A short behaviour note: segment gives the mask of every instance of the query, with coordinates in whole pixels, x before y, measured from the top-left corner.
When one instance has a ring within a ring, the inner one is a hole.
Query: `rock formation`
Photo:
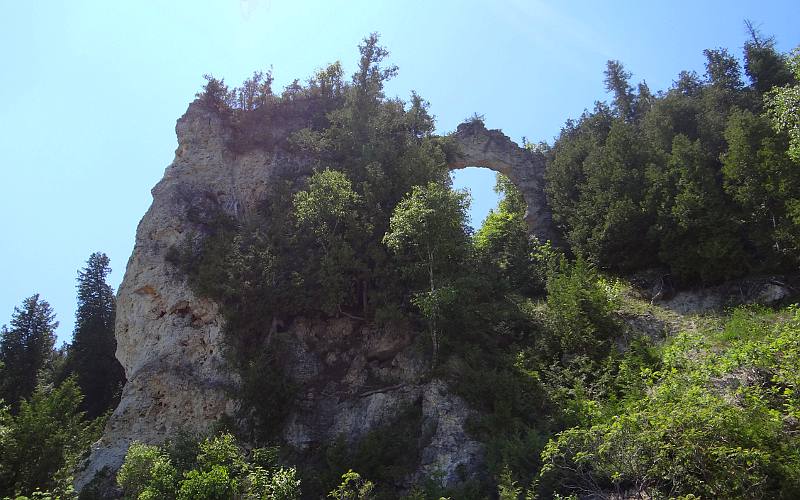
[[[559,242],[553,223],[551,212],[547,202],[544,190],[544,176],[546,160],[542,153],[520,147],[499,130],[487,130],[481,121],[461,123],[451,137],[455,140],[459,153],[448,165],[451,170],[469,167],[484,167],[503,174],[522,192],[527,205],[526,220],[531,232],[542,242],[548,241]]]
[[[76,475],[76,488],[81,489],[102,469],[113,472],[119,467],[132,440],[158,444],[179,431],[206,432],[221,416],[234,414],[236,407],[227,390],[237,382],[223,360],[223,321],[216,304],[191,292],[184,275],[167,262],[166,253],[203,228],[197,221],[215,210],[242,220],[265,198],[269,184],[279,177],[310,175],[312,162],[277,148],[235,152],[229,147],[233,131],[217,113],[196,100],[176,123],[178,149],[162,180],[152,189],[153,203],[138,226],[135,244],[117,299],[117,355],[127,376],[120,403],[108,421],[103,437],[94,446],[85,466]],[[420,410],[419,466],[411,479],[440,471],[449,485],[459,480],[458,471],[476,472],[482,464],[483,446],[466,435],[465,424],[472,411],[440,381],[425,379],[425,364],[409,333],[377,330],[348,320],[312,322],[298,320],[281,332],[289,354],[285,362],[289,376],[303,388],[283,433],[286,441],[300,451],[344,436],[352,441],[393,420],[404,407],[413,406]],[[523,192],[529,208],[527,219],[534,234],[547,239],[554,235],[543,191],[544,158],[540,155],[518,147],[499,131],[487,131],[480,122],[461,125],[453,136],[461,152],[450,167],[483,166],[506,174]]]

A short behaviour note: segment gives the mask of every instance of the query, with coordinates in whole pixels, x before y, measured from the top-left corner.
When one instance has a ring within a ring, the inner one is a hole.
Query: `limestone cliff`
[[[193,294],[184,275],[166,261],[169,249],[181,245],[192,235],[202,231],[201,216],[219,210],[242,221],[265,198],[270,183],[281,177],[301,177],[311,174],[311,161],[276,148],[237,151],[230,147],[233,131],[220,115],[196,100],[177,122],[178,149],[162,180],[152,189],[153,203],[138,226],[134,250],[118,293],[116,335],[118,344],[117,355],[128,378],[119,403],[83,469],[77,473],[76,485],[79,489],[104,468],[112,472],[119,467],[132,440],[158,444],[179,430],[205,432],[222,417],[235,413],[236,405],[228,390],[238,382],[223,360],[223,320],[214,302]],[[301,451],[344,436],[350,441],[391,422],[404,407],[418,407],[421,416],[417,444],[420,450],[418,468],[409,479],[441,471],[447,484],[458,482],[460,473],[480,470],[484,448],[465,433],[465,424],[472,410],[441,381],[426,379],[426,360],[415,346],[413,332],[396,332],[366,327],[350,320],[306,321],[299,319],[280,332],[288,351],[284,367],[301,389],[283,433],[287,442]],[[488,131],[479,123],[463,125],[453,136],[461,152],[450,167],[483,166],[506,173],[522,189],[529,206],[529,223],[534,233],[547,238],[552,232],[542,189],[543,158],[519,147],[498,131]]]

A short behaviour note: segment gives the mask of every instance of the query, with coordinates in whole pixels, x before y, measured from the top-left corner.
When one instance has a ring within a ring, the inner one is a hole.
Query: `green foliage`
[[[613,60],[609,60],[605,72],[605,86],[607,91],[614,94],[614,105],[617,116],[624,120],[628,120],[632,118],[634,109],[634,100],[633,89],[630,87],[629,80],[632,75],[626,71],[620,61]]]
[[[254,449],[247,457],[231,434],[221,434],[214,437],[205,439],[195,446],[197,453],[194,460],[175,461],[166,448],[135,443],[130,446],[123,465],[117,475],[117,481],[126,498],[141,499],[216,499],[222,500],[232,498],[284,500],[294,500],[300,498],[300,483],[293,468],[284,468],[279,466],[272,451],[267,449]]]
[[[279,468],[271,471],[256,465],[249,474],[247,480],[250,484],[250,498],[257,499],[284,500],[293,500],[300,497],[300,487],[301,481],[296,478],[296,472],[294,468]]]
[[[498,500],[518,500],[522,493],[522,489],[512,477],[511,471],[506,466],[503,470],[498,481]]]
[[[241,411],[244,416],[249,417],[249,429],[240,431],[258,443],[273,442],[280,431],[282,425],[292,409],[292,405],[296,390],[295,386],[289,381],[279,363],[279,356],[275,353],[281,348],[273,344],[270,350],[265,350],[255,354],[250,359],[243,362],[239,369],[242,379],[237,394],[243,404]]]
[[[539,291],[543,277],[538,275],[538,270],[534,256],[536,243],[529,233],[528,225],[525,219],[526,203],[520,191],[504,176],[498,173],[495,191],[503,195],[496,210],[491,210],[478,231],[474,235],[474,246],[479,258],[488,261],[497,271],[497,278],[505,280],[510,288],[527,296]]]
[[[388,248],[406,259],[407,265],[404,273],[423,283],[435,280],[438,273],[446,274],[452,270],[452,261],[457,262],[464,257],[468,248],[467,230],[465,222],[469,203],[468,193],[462,192],[455,192],[440,184],[431,182],[425,186],[415,186],[410,195],[401,201],[394,210],[388,231],[382,240]]]
[[[311,478],[318,480],[320,493],[326,492],[339,481],[341,475],[351,469],[359,470],[362,474],[375,482],[373,494],[379,498],[391,498],[394,493],[393,485],[400,484],[414,472],[419,462],[421,451],[431,439],[431,429],[423,428],[421,406],[413,406],[398,412],[397,417],[387,424],[373,429],[352,444],[348,444],[346,436],[341,436],[326,448],[324,467],[308,471],[307,475]]]
[[[800,106],[800,48],[795,48],[788,60],[788,64],[793,74],[794,85],[788,84],[781,87],[774,88],[766,95],[765,100],[768,110],[768,115],[774,128],[778,131],[787,133],[789,137],[789,144],[788,155],[796,162],[800,163],[800,120],[798,110]]]
[[[232,434],[221,434],[210,439],[206,439],[200,443],[197,458],[198,465],[202,469],[209,469],[215,466],[221,466],[235,475],[240,475],[247,465],[240,449]]]
[[[656,372],[644,367],[640,374],[647,387],[613,413],[600,412],[590,421],[562,432],[548,444],[541,456],[544,462],[538,482],[543,491],[589,494],[604,492],[660,498],[691,494],[703,497],[743,498],[791,498],[797,495],[800,482],[798,454],[800,442],[784,423],[796,410],[794,391],[796,385],[798,316],[793,307],[782,318],[764,310],[737,310],[722,332],[685,333],[678,337],[663,352],[664,367]]]
[[[671,89],[654,97],[643,83],[636,94],[628,82],[630,75],[618,61],[610,61],[606,73],[606,88],[615,95],[612,107],[600,103],[576,121],[568,121],[549,154],[546,190],[555,221],[562,229],[572,251],[605,269],[628,272],[665,265],[681,284],[717,282],[751,270],[781,270],[796,262],[794,213],[799,192],[794,176],[797,158],[792,159],[792,119],[790,61],[775,51],[773,41],[760,35],[751,27],[751,40],[745,44],[745,67],[753,86],[744,86],[738,61],[724,49],[706,50],[706,79],[684,71]],[[769,130],[762,112],[762,94],[777,132]]]
[[[16,415],[11,416],[6,408],[0,408],[0,495],[29,494],[38,488],[52,490],[54,494],[65,495],[71,491],[72,470],[92,442],[99,437],[103,421],[86,421],[84,413],[80,411],[82,396],[73,376],[54,388],[38,387],[28,400],[22,400]]]
[[[747,260],[739,233],[737,221],[723,215],[729,209],[723,191],[717,180],[716,166],[712,163],[699,139],[692,142],[687,136],[680,134],[674,137],[665,175],[667,179],[658,202],[657,220],[658,224],[653,231],[660,239],[659,256],[663,262],[669,265],[674,275],[685,282],[701,281],[707,283],[733,277],[747,269]],[[663,196],[664,191],[671,191],[671,195]]]
[[[372,498],[372,492],[374,488],[374,484],[370,481],[364,479],[357,473],[350,470],[341,476],[342,481],[337,488],[328,493],[328,497],[337,500],[368,500]]]
[[[414,302],[428,322],[432,341],[434,366],[438,355],[439,339],[437,324],[443,309],[454,302],[457,296],[454,289],[449,285],[468,251],[469,243],[466,222],[469,199],[467,193],[454,191],[440,184],[432,182],[424,186],[415,186],[410,194],[397,205],[391,217],[389,229],[383,239],[387,247],[400,258],[403,273],[416,291]]]
[[[136,499],[175,498],[175,484],[177,480],[177,469],[172,465],[169,455],[157,446],[151,446],[140,443],[134,441],[129,448],[122,466],[117,474],[116,479],[126,498]]]
[[[211,500],[223,500],[234,497],[235,493],[238,489],[239,485],[237,480],[231,478],[227,468],[216,464],[205,470],[191,470],[185,474],[185,478],[181,483],[180,489],[178,493],[178,500],[190,500],[194,499]]]
[[[48,302],[40,299],[38,293],[25,299],[21,308],[15,306],[9,329],[4,325],[0,331],[0,365],[2,369],[0,380],[0,398],[16,409],[22,399],[30,398],[36,387],[40,370],[46,367],[50,359],[55,340],[55,330],[58,325],[53,311]]]
[[[84,397],[84,407],[89,418],[94,418],[116,406],[124,380],[124,371],[115,356],[116,340],[114,336],[115,306],[114,292],[106,282],[106,277],[111,271],[108,258],[105,254],[96,252],[89,257],[86,267],[78,272],[78,303],[73,341],[68,351],[65,372],[75,373]]]
[[[367,264],[364,260],[362,242],[367,239],[371,230],[368,222],[363,219],[362,198],[352,189],[352,184],[344,173],[333,170],[326,170],[312,174],[308,188],[295,194],[292,208],[300,241],[295,246],[305,249],[303,281],[305,288],[316,291],[315,296],[319,308],[328,315],[340,314],[343,306],[353,306],[353,298],[359,298],[354,292],[367,275]]]
[[[794,78],[784,56],[775,49],[775,38],[763,36],[748,20],[744,22],[750,34],[750,39],[744,43],[744,65],[746,73],[751,80],[756,91],[763,94],[774,88],[791,83]]]
[[[725,133],[728,149],[723,158],[723,173],[725,190],[743,209],[748,222],[749,240],[759,247],[758,251],[766,259],[772,256],[790,260],[800,247],[800,228],[793,216],[793,208],[800,205],[800,177],[797,166],[788,155],[788,145],[785,134],[774,134],[766,117],[749,112],[736,110],[730,117]]]
[[[608,289],[600,279],[594,268],[584,260],[579,258],[573,265],[562,259],[557,269],[552,271],[547,282],[547,302],[549,315],[550,331],[558,341],[563,352],[575,355],[603,356],[610,351],[609,341],[619,333],[620,326],[614,322],[612,315],[616,305]]]

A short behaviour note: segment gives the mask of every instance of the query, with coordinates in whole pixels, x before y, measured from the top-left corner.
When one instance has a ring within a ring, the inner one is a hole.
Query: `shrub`
[[[167,499],[175,497],[176,491],[175,485],[178,476],[175,468],[172,464],[167,453],[157,446],[146,445],[135,441],[129,448],[124,462],[117,475],[117,482],[122,489],[125,498],[136,499],[144,498],[151,499],[162,498]]]
[[[279,467],[276,448],[254,449],[248,458],[231,434],[220,434],[190,445],[185,435],[164,447],[133,443],[117,476],[117,481],[126,498],[143,500],[196,499],[228,499],[233,498],[291,500],[299,498],[301,492],[295,469]],[[182,467],[175,467],[166,448],[170,448],[174,456],[180,456],[181,460],[175,461]],[[196,450],[196,456],[191,459],[185,456],[189,450]],[[182,443],[176,449],[175,442]]]
[[[374,488],[374,484],[370,481],[364,479],[357,473],[350,470],[342,476],[342,481],[338,487],[328,493],[328,497],[337,500],[368,500],[372,498],[372,492]]]
[[[191,470],[185,474],[185,478],[181,483],[180,489],[178,493],[178,500],[225,500],[233,498],[238,489],[239,485],[237,481],[231,477],[227,468],[223,466],[214,464],[207,470],[202,471],[196,470]]]
[[[557,268],[550,271],[547,282],[547,295],[548,315],[551,332],[560,344],[560,348],[565,355],[572,356],[583,354],[597,360],[609,352],[611,339],[620,332],[620,328],[612,315],[617,305],[602,282],[594,267],[582,258],[578,258],[573,264],[562,258]]]

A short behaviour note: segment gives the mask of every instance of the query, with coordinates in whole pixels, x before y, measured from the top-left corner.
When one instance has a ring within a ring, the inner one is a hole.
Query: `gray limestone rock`
[[[553,224],[551,211],[546,200],[544,178],[546,159],[542,153],[520,147],[499,130],[487,130],[481,121],[474,121],[461,124],[451,136],[460,152],[448,165],[451,170],[469,167],[484,167],[505,175],[522,193],[527,205],[527,211],[525,217],[531,232],[542,242],[549,241],[559,245],[560,239]]]

